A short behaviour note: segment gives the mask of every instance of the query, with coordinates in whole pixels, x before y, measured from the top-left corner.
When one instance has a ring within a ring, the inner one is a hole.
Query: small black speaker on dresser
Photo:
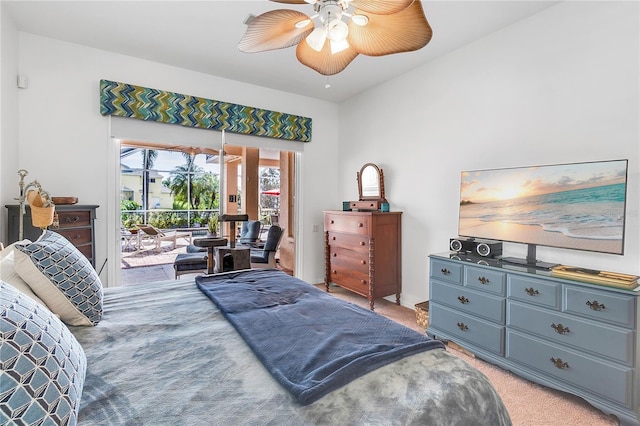
[[[476,255],[484,257],[491,257],[491,258],[502,255],[502,242],[498,241],[467,238],[452,238],[450,241],[450,250],[462,253],[467,253],[472,255]]]

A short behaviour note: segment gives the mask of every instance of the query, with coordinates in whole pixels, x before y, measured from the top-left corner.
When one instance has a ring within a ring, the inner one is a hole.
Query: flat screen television
[[[458,236],[528,244],[527,259],[503,258],[504,261],[543,267],[552,266],[536,259],[536,245],[623,255],[624,247],[627,175],[628,160],[603,161],[466,171],[461,172],[461,182]]]

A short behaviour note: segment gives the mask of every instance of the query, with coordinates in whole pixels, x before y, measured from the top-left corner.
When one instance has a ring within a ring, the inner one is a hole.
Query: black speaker
[[[450,249],[453,251],[467,253],[484,257],[494,257],[502,255],[502,242],[490,240],[487,240],[459,238],[451,239],[450,240]]]

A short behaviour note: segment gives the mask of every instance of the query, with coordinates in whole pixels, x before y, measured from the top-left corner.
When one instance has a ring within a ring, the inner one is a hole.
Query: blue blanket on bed
[[[273,376],[303,405],[312,403],[328,393],[371,371],[404,357],[435,348],[444,348],[443,344],[368,310],[336,298],[303,281],[276,270],[263,269],[220,275],[196,277],[197,285],[218,307]]]

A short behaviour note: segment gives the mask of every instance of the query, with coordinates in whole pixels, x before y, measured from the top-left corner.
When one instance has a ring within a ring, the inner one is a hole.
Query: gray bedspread
[[[490,383],[479,371],[442,349],[436,349],[405,358],[371,372],[336,390],[310,405],[302,406],[268,373],[233,327],[190,279],[105,290],[103,320],[95,327],[70,327],[88,357],[87,375],[82,396],[79,418],[79,425],[314,425],[318,424],[337,425],[510,425],[509,416],[502,402]]]

